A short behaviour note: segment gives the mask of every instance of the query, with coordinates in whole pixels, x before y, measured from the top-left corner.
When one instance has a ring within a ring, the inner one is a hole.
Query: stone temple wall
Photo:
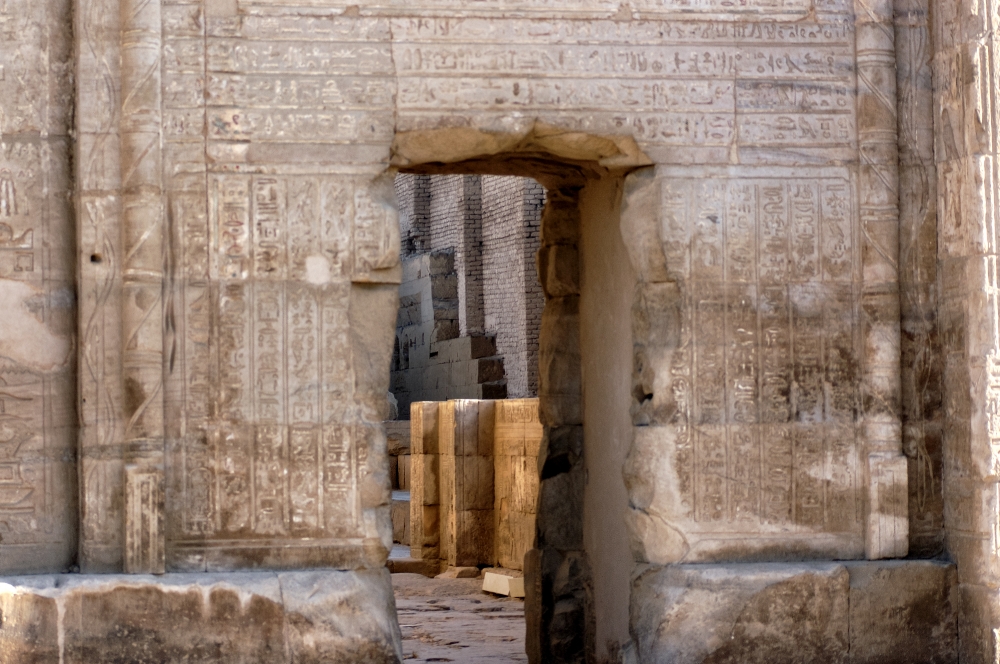
[[[0,299],[5,313],[0,322],[0,568],[5,572],[63,570],[75,563],[77,535],[76,423],[77,419],[75,333],[77,311],[74,285],[76,268],[72,206],[72,156],[73,46],[68,4],[8,1],[0,5],[0,151]],[[114,345],[117,335],[106,341]]]
[[[997,551],[995,226],[996,1],[914,0],[389,0],[77,0],[73,6],[0,0],[0,294],[7,305],[0,337],[0,572],[220,572],[331,567],[344,571],[343,587],[389,588],[383,568],[391,537],[383,413],[398,300],[400,234],[393,174],[520,175],[547,187],[537,261],[544,298],[538,354],[539,415],[543,425],[535,547],[526,555],[528,646],[533,661],[581,661],[586,656],[661,662],[683,651],[691,661],[775,661],[768,629],[815,644],[834,662],[894,648],[853,646],[857,625],[880,625],[873,635],[909,634],[913,606],[951,606],[950,573],[932,564],[807,562],[947,554],[957,562],[958,610],[938,616],[957,629],[963,661],[995,661]],[[638,285],[631,295],[632,365],[617,367],[632,389],[628,439],[587,439],[581,397],[593,377],[581,372],[581,287],[594,266],[580,259],[581,221],[618,225]],[[604,563],[592,565],[579,508],[589,487],[583,456],[601,445],[625,446],[632,612],[613,640],[595,642],[595,607],[603,606]],[[774,597],[825,597],[815,616],[761,625]],[[718,629],[675,620],[685,596],[701,607],[701,588],[716,589]],[[619,213],[597,219],[581,202],[596,187],[623,192]],[[377,624],[381,662],[400,655],[389,602]],[[937,575],[913,604],[893,591],[927,567]],[[724,647],[709,633],[740,637]]]

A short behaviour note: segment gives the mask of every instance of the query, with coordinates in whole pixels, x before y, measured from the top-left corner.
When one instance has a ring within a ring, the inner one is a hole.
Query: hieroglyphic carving
[[[814,6],[809,0],[742,0],[738,3],[731,0],[636,0],[628,4],[643,13],[685,13],[700,12],[718,14],[723,13],[754,14],[758,13],[804,15]],[[558,16],[602,18],[622,12],[621,4],[613,0],[573,0],[569,1],[549,0],[519,0],[512,2],[491,0],[484,2],[477,2],[474,8],[462,6],[461,10],[466,14],[494,17],[506,16],[513,12],[520,14],[540,14],[546,17]],[[418,0],[407,5],[405,10],[393,2],[378,1],[365,6],[368,12],[396,15],[405,14],[415,11],[421,15],[445,11],[453,14],[456,10],[454,3],[446,0]],[[821,0],[819,6],[825,9],[842,9],[843,0]],[[291,0],[257,0],[252,4],[279,5],[289,4]],[[347,0],[337,0],[330,7],[346,8],[350,6]],[[304,5],[317,4],[316,0],[305,0]]]
[[[702,180],[684,179],[678,171],[660,184],[661,230],[669,269],[688,286],[691,299],[682,304],[680,337],[670,370],[677,411],[674,463],[681,505],[673,508],[690,520],[693,532],[767,533],[773,528],[795,527],[797,533],[843,533],[851,543],[860,541],[862,501],[854,419],[858,402],[852,358],[858,358],[856,299],[859,278],[858,249],[851,226],[853,186],[846,173],[817,178]]]
[[[165,572],[164,525],[164,488],[163,447],[158,440],[150,444],[131,444],[126,459],[124,489],[126,510],[125,521],[124,572],[129,573],[148,573],[161,574]]]
[[[710,159],[736,159],[736,148],[789,148],[848,158],[846,148],[855,140],[853,7],[834,1],[825,5],[823,15],[795,21],[733,21],[696,13],[693,4],[657,6],[654,11],[682,11],[684,17],[574,25],[558,22],[542,25],[525,18],[512,19],[502,31],[487,22],[466,18],[394,19],[393,55],[399,71],[398,102],[404,128],[429,126],[442,108],[464,108],[488,124],[500,112],[530,113],[549,122],[570,123],[581,131],[630,131],[647,153],[671,162],[670,152],[659,145],[730,149],[700,152]],[[561,110],[568,106],[587,108],[587,118],[568,118]],[[743,3],[725,11],[760,11]]]
[[[51,538],[53,526],[51,522],[53,511],[57,506],[53,504],[52,471],[44,462],[45,437],[48,432],[44,417],[45,390],[43,377],[28,368],[5,359],[0,359],[0,525],[6,543],[23,545]]]
[[[39,200],[41,192],[37,186],[42,162],[40,151],[35,145],[0,145],[0,278],[11,278],[40,283],[41,272],[36,270],[37,263],[35,240],[35,227],[39,216],[37,211],[32,215],[31,199]]]
[[[207,287],[198,286],[202,272],[191,273],[187,294],[200,293],[187,306],[189,351],[218,356],[216,369],[190,367],[187,372],[189,430],[176,461],[185,469],[181,490],[170,509],[182,512],[180,531],[169,535],[173,565],[188,566],[199,551],[226,550],[238,539],[242,548],[280,549],[288,545],[351,540],[360,536],[360,468],[364,465],[356,427],[351,421],[352,381],[347,313],[358,200],[366,201],[365,184],[350,178],[211,174],[209,180]],[[196,261],[202,261],[201,242],[196,242]],[[194,405],[191,400],[207,401],[207,410]]]

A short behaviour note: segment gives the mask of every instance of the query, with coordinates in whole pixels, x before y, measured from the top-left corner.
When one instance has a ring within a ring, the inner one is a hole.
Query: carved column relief
[[[863,236],[862,254],[862,331],[865,347],[865,364],[861,378],[863,435],[867,444],[868,509],[865,551],[868,559],[904,557],[908,549],[908,517],[907,464],[901,448],[900,387],[899,268],[899,239],[896,90],[893,6],[891,0],[856,0],[857,114],[858,129],[860,218]]]
[[[389,499],[380,492],[386,451],[379,425],[388,379],[378,358],[391,352],[399,241],[392,186],[377,178],[391,136],[390,73],[385,21],[327,16],[267,15],[267,9],[237,15],[235,5],[168,0],[163,5],[163,55],[164,173],[168,202],[169,272],[164,305],[166,362],[166,565],[175,571],[244,567],[356,566],[384,555],[379,519]]]
[[[909,464],[910,555],[935,556],[941,552],[943,541],[942,446],[944,409],[942,396],[944,359],[938,322],[936,179],[933,151],[933,104],[931,66],[932,51],[928,0],[895,0],[895,38],[897,62],[899,148],[900,228],[901,384],[903,431],[903,448]]]
[[[122,565],[124,516],[121,499],[124,475],[121,441],[124,430],[121,397],[122,376],[121,359],[121,270],[120,125],[120,40],[106,37],[120,34],[118,0],[78,0],[76,7],[77,61],[77,143],[76,154],[78,263],[80,314],[79,404],[81,409],[80,462],[81,501],[80,568],[85,572],[120,571]]]
[[[133,471],[126,471],[125,496],[125,571],[130,572],[163,572],[162,529],[154,526],[163,520],[160,514],[144,514],[147,509],[156,509],[163,501],[149,499],[150,492],[162,494],[163,438],[163,355],[164,221],[162,191],[161,122],[161,14],[159,0],[121,0],[121,58],[122,280],[122,354],[124,441],[129,453],[145,459],[141,481],[133,481]]]

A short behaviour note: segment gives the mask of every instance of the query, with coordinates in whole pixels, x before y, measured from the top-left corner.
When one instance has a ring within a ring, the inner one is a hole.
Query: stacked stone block
[[[511,399],[496,402],[494,432],[494,483],[495,499],[496,565],[507,569],[522,570],[526,552],[533,547],[539,479],[537,459],[544,430],[538,418],[538,399]]]
[[[460,400],[413,403],[411,413],[412,464],[413,472],[410,495],[410,535],[411,557],[429,562],[434,566],[496,566],[522,570],[525,553],[533,546],[538,493],[537,456],[542,437],[542,426],[538,419],[538,399],[519,400]]]
[[[444,559],[450,567],[474,566],[493,557],[494,536],[493,519],[494,504],[493,439],[494,402],[477,400],[452,400],[438,405],[439,433],[441,513],[442,536],[447,554]]]
[[[401,412],[413,402],[428,400],[442,400],[450,398],[505,398],[506,388],[503,379],[503,359],[496,356],[493,339],[489,337],[462,337],[431,344],[427,361],[419,359],[406,371],[397,372],[394,376],[394,385]]]

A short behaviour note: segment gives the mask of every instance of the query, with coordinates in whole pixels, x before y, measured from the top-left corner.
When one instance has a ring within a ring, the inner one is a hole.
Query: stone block
[[[495,336],[471,335],[437,341],[431,344],[431,353],[437,353],[438,360],[444,362],[477,359],[497,355]]]
[[[446,275],[454,272],[454,253],[451,249],[434,251],[429,254],[427,269],[430,276]]]
[[[410,420],[389,420],[384,422],[386,433],[388,454],[391,456],[396,456],[409,453],[410,447],[411,425]]]
[[[504,362],[502,358],[486,358],[477,360],[477,372],[476,383],[486,383],[500,381],[504,379]]]
[[[629,622],[640,661],[727,664],[773,664],[777,662],[812,664],[847,664],[849,651],[849,576],[846,567],[835,563],[732,565],[691,565],[650,568],[633,579]]]
[[[959,592],[954,565],[932,561],[863,561],[844,563],[850,575],[850,664],[956,664],[960,661],[958,646],[958,624]]]
[[[0,581],[0,606],[4,616],[0,639],[5,664],[120,662],[150,663],[167,661],[255,663],[260,662],[359,662],[389,664],[401,656],[401,638],[392,609],[394,605],[388,570],[367,571],[257,572],[211,574],[123,575],[68,575],[7,578]]]
[[[492,382],[482,383],[479,387],[479,394],[477,398],[493,400],[497,400],[506,399],[507,395],[507,385],[506,381],[496,381]]]
[[[408,557],[406,558],[390,558],[387,562],[387,566],[392,574],[409,573],[420,574],[427,577],[435,577],[440,571],[440,563],[437,559],[431,560],[427,560],[420,558]]]
[[[411,455],[405,454],[394,458],[397,460],[397,474],[398,490],[409,491],[411,487]]]
[[[496,402],[494,443],[496,454],[494,458],[496,527],[496,563],[505,568],[519,570],[523,568],[524,555],[534,544],[539,482],[538,456],[543,430],[538,418],[538,399],[523,399]]]
[[[458,275],[453,273],[433,276],[430,280],[432,297],[436,300],[457,300],[459,296],[458,283]]]
[[[1000,593],[995,588],[979,585],[960,583],[958,587],[958,626],[959,662],[990,663],[995,662],[1000,653],[1000,643],[997,643],[996,631],[1000,626]]]
[[[410,536],[411,525],[410,500],[409,492],[403,491],[394,491],[391,507],[391,516],[393,531],[393,541],[409,547],[411,543]]]
[[[485,592],[518,598],[523,598],[525,595],[525,586],[523,574],[516,576],[505,570],[488,570],[484,572],[483,591]]]
[[[389,465],[389,472],[392,484],[392,490],[399,490],[398,463],[398,458],[394,456],[390,456],[388,459]]]
[[[568,245],[558,244],[541,249],[538,254],[538,272],[546,297],[553,298],[571,296],[579,293],[579,257],[577,247]]]
[[[953,664],[958,662],[958,594],[954,565],[932,561],[862,561],[852,562],[685,565],[649,567],[633,578],[631,622],[640,661],[733,664],[788,662],[832,662],[848,664]]]

